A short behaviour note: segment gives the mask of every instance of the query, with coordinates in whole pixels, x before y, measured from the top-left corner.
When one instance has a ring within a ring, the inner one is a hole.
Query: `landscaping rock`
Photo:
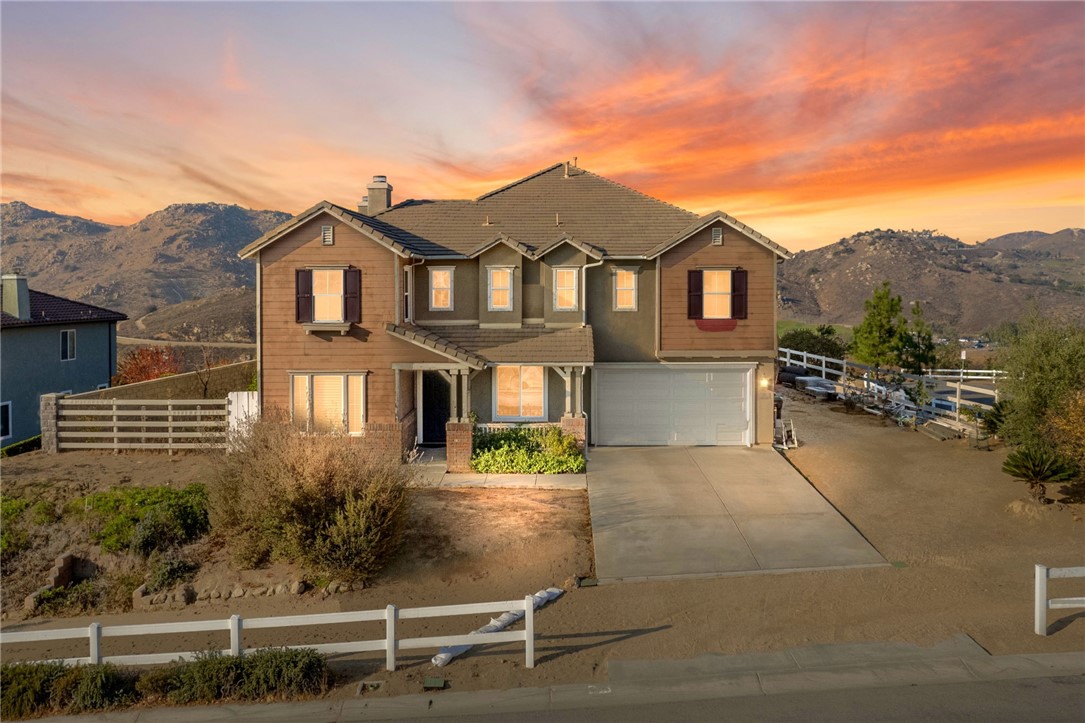
[[[267,596],[267,588],[263,587],[259,587],[250,591],[250,596]]]
[[[211,596],[211,591],[204,589],[199,592],[196,599],[202,601],[209,600]]]
[[[231,597],[232,599],[245,597],[246,593],[246,590],[239,586],[233,589],[231,593]]]
[[[291,591],[289,585],[285,583],[282,583],[274,587],[275,594],[280,595],[284,594]]]
[[[210,598],[216,600],[220,599],[224,597],[223,593],[219,589],[215,589],[210,592]]]
[[[158,593],[151,598],[151,604],[155,605],[159,605],[167,601],[167,595],[164,593]]]
[[[289,590],[291,594],[295,594],[296,595],[304,593],[307,587],[307,585],[305,581],[298,580],[293,582],[290,586]]]

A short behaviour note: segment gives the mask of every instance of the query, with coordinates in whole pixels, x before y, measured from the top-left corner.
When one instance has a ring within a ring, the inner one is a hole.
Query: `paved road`
[[[587,480],[598,577],[601,582],[658,579],[879,565],[888,563],[778,452],[766,447],[599,447],[591,449]]]

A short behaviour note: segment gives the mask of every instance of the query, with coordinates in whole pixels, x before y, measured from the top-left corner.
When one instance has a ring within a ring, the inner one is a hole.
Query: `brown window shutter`
[[[747,271],[739,269],[732,272],[732,318],[737,319],[746,319],[748,306],[747,300],[748,296],[747,291]]]
[[[344,273],[343,317],[345,322],[352,323],[356,323],[360,322],[361,302],[360,294],[361,276],[361,269],[346,269]]]
[[[305,269],[298,269],[296,272],[296,321],[299,323],[307,323],[313,321],[312,271]]]
[[[700,270],[688,270],[688,319],[703,319],[703,272]]]

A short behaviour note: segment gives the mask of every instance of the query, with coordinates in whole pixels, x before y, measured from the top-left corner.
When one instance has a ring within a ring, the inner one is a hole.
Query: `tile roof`
[[[512,329],[482,328],[470,326],[434,326],[425,327],[427,331],[439,337],[447,343],[492,363],[569,364],[591,364],[594,360],[593,329],[589,326],[566,328],[548,328],[541,326],[527,326]]]
[[[427,348],[456,361],[462,362],[479,369],[486,367],[486,361],[458,346],[442,338],[436,333],[427,329],[411,324],[398,325],[388,321],[386,325],[386,332],[422,347]]]
[[[119,322],[128,318],[125,314],[29,289],[30,308],[31,312],[29,319],[21,319],[0,310],[0,328],[7,328],[90,322]]]
[[[374,220],[389,224],[458,254],[467,255],[501,233],[534,250],[546,248],[564,237],[593,246],[611,256],[640,255],[696,221],[697,215],[653,198],[580,168],[571,168],[566,178],[564,164],[558,164],[470,201],[405,201],[377,215]]]

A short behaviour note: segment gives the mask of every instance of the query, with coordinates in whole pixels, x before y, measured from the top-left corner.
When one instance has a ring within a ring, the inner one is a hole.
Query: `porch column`
[[[471,411],[470,388],[470,375],[468,370],[460,370],[460,375],[462,390],[462,395],[463,413],[460,421],[469,422]]]
[[[460,372],[459,370],[451,370],[450,385],[450,419],[454,421],[459,421],[459,414],[458,383]]]
[[[565,409],[564,414],[567,416],[571,414],[573,410],[573,377],[575,370],[571,367],[563,367],[560,372],[564,381],[565,391]]]
[[[574,370],[575,378],[575,388],[576,396],[575,415],[579,417],[584,416],[583,403],[583,384],[584,368],[582,368],[578,371]]]

